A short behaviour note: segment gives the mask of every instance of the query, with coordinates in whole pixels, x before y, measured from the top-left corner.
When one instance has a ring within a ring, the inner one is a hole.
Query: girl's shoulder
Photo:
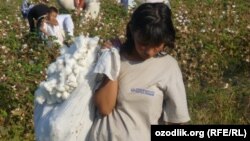
[[[170,55],[166,55],[161,57],[157,57],[156,56],[155,61],[154,63],[159,65],[163,68],[168,69],[174,69],[179,68],[179,64],[177,60],[177,59]]]
[[[157,57],[155,58],[160,58],[158,59],[168,63],[176,64],[177,63],[178,65],[177,59],[172,56],[168,54],[163,56]]]

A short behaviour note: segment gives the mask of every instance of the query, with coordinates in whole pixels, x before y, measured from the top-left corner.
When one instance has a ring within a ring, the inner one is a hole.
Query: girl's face
[[[57,13],[56,12],[52,12],[48,14],[48,20],[51,21],[55,21],[57,17]]]
[[[136,33],[134,37],[135,47],[136,51],[140,58],[144,60],[148,59],[155,56],[164,49],[164,43],[162,43],[158,45],[151,45],[153,46],[144,45],[144,44],[139,42],[137,38],[137,34]]]

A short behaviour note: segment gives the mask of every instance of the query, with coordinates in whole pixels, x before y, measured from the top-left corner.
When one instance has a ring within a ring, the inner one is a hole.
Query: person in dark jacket
[[[40,27],[42,19],[44,19],[44,18],[47,14],[49,11],[49,7],[47,5],[43,4],[38,4],[34,6],[33,6],[30,10],[28,14],[28,20],[30,28],[30,32],[32,32],[36,31]]]

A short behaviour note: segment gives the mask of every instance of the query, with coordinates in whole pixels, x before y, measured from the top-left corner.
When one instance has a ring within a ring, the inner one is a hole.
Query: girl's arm
[[[84,9],[85,5],[85,0],[80,0],[79,3],[78,9],[79,8],[80,8]]]
[[[60,24],[58,22],[55,18],[54,20],[50,20],[50,21],[47,20],[46,22],[51,25],[56,26]]]
[[[81,8],[82,10],[85,9],[85,0],[74,0],[75,6],[79,15],[79,12],[80,14]]]
[[[98,89],[96,91],[94,97],[94,102],[101,115],[106,116],[110,113],[111,113],[114,108],[116,104],[117,95],[118,91],[118,83],[117,81],[113,81],[109,79],[106,75],[102,83]]]

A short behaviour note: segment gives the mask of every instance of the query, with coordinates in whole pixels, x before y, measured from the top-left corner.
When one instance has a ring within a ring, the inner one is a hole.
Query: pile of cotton
[[[75,41],[69,48],[65,46],[61,48],[61,55],[56,59],[57,60],[48,66],[47,73],[47,78],[45,81],[41,82],[38,88],[35,93],[35,101],[42,105],[45,102],[49,104],[59,103],[67,99],[77,86],[82,83],[87,75],[94,67],[97,56],[97,53],[99,49],[98,44],[99,38],[97,37],[92,38],[80,36],[75,39]]]

